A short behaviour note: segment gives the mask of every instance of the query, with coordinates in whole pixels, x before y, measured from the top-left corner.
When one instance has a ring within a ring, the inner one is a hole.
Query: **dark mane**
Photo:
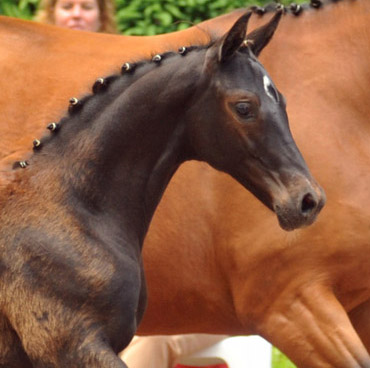
[[[304,11],[311,9],[318,9],[328,4],[338,2],[343,0],[311,0],[307,3],[299,4],[293,2],[287,6],[281,4],[279,0],[276,0],[276,3],[271,3],[263,7],[259,6],[252,6],[251,9],[253,12],[261,16],[266,13],[270,13],[282,8],[285,13],[289,13],[298,16]]]
[[[152,70],[160,66],[163,61],[173,57],[184,57],[190,52],[203,50],[209,48],[214,42],[208,43],[210,44],[198,46],[193,45],[180,47],[177,52],[170,51],[159,54],[153,54],[150,59],[122,63],[121,73],[98,78],[94,83],[92,87],[92,93],[83,96],[79,98],[75,97],[71,97],[69,106],[66,114],[58,121],[50,122],[46,127],[52,133],[44,135],[41,139],[34,140],[33,145],[34,153],[41,152],[67,124],[74,124],[74,134],[78,131],[90,127],[83,122],[87,122],[98,116],[102,111],[101,106],[108,104],[112,101],[121,93],[142,77]],[[25,168],[29,165],[29,160],[14,162],[13,169],[21,168]]]

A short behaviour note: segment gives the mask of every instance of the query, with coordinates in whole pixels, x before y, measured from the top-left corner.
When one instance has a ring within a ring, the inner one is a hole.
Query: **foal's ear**
[[[256,29],[247,35],[248,44],[254,55],[258,56],[264,47],[268,44],[272,37],[278,25],[284,10],[280,9],[276,13],[268,23]]]
[[[233,55],[239,48],[242,44],[245,39],[248,22],[250,17],[252,13],[251,12],[247,12],[237,20],[228,33],[227,33],[222,37],[220,45],[218,51],[218,62],[222,63],[230,59]]]

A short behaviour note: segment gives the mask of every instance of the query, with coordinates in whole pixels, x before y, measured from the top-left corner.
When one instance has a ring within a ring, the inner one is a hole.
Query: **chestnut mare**
[[[302,7],[285,14],[273,39],[261,55],[261,60],[287,99],[291,130],[311,169],[326,191],[328,201],[317,222],[308,228],[288,233],[279,228],[273,215],[238,184],[204,164],[193,162],[183,164],[171,181],[153,219],[144,247],[144,264],[148,283],[149,299],[148,308],[139,329],[141,334],[202,332],[236,334],[260,334],[282,350],[300,367],[370,367],[370,271],[369,246],[370,232],[368,203],[370,199],[370,156],[369,141],[370,137],[368,91],[370,76],[370,3],[366,0],[342,0],[337,2],[326,1],[319,7]],[[208,42],[207,31],[217,36],[228,30],[239,15],[237,11],[181,32],[153,37],[130,37],[82,33],[5,18],[0,20],[0,62],[3,78],[3,87],[0,91],[0,137],[1,169],[6,170],[17,160],[25,159],[33,138],[40,135],[46,123],[55,119],[69,97],[84,92],[96,76],[109,74],[113,65],[185,45]],[[253,28],[266,20],[269,14],[252,16],[250,23]]]
[[[256,30],[245,40],[247,23],[252,13],[244,14],[224,36],[207,47],[182,48],[179,53],[156,54],[149,62],[125,63],[122,70],[123,76],[115,75],[97,80],[93,87],[94,94],[70,101],[69,114],[60,120],[49,125],[50,135],[34,142],[34,153],[28,160],[17,163],[20,168],[0,194],[0,245],[1,249],[0,268],[0,364],[4,367],[127,367],[117,355],[131,340],[143,315],[146,304],[146,289],[142,266],[141,248],[153,214],[170,179],[181,163],[188,160],[202,160],[234,177],[276,213],[282,226],[289,230],[312,223],[324,204],[325,198],[321,189],[311,177],[290,133],[283,98],[256,57],[272,37],[281,16],[281,10],[264,26]]]

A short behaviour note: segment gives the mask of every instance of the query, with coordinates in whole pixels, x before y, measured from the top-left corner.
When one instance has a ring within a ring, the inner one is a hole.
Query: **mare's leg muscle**
[[[312,285],[304,288],[297,294],[278,298],[270,314],[263,324],[262,334],[291,358],[299,367],[306,368],[332,367],[341,368],[370,368],[370,357],[349,319],[345,310],[331,291],[322,285]]]

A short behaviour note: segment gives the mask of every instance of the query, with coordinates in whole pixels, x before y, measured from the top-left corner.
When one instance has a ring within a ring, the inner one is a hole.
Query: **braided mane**
[[[92,93],[86,95],[80,98],[72,97],[69,102],[68,113],[57,122],[51,122],[47,125],[47,129],[53,133],[44,136],[40,139],[34,140],[33,145],[34,153],[40,152],[55,136],[65,126],[73,123],[75,133],[79,130],[85,129],[89,126],[80,122],[87,122],[95,118],[102,113],[101,106],[107,104],[138,80],[152,70],[159,67],[164,60],[175,57],[184,57],[190,52],[203,50],[210,47],[213,42],[211,42],[207,45],[197,46],[180,47],[177,53],[172,51],[154,55],[151,59],[134,62],[124,62],[121,68],[121,74],[114,74],[103,78],[101,77],[96,80],[92,87]],[[21,168],[25,168],[29,165],[29,161],[18,161],[13,164],[13,169]]]
[[[318,9],[330,3],[335,3],[344,0],[310,0],[309,2],[302,4],[298,4],[294,3],[294,2],[287,6],[281,4],[281,0],[276,0],[276,2],[267,5],[263,7],[259,6],[252,6],[251,8],[253,12],[261,16],[265,14],[265,13],[274,12],[278,9],[283,9],[284,13],[289,13],[298,16],[304,11],[312,9]]]

